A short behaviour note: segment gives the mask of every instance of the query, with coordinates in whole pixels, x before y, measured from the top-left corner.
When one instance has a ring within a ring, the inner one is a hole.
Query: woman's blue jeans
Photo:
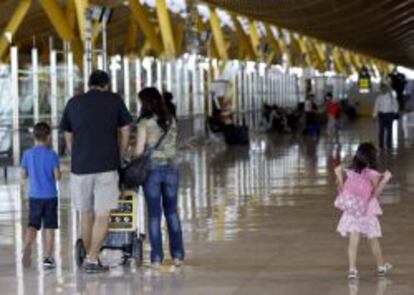
[[[185,255],[184,251],[181,224],[177,208],[179,177],[178,167],[175,165],[153,165],[143,186],[144,194],[146,200],[149,220],[148,228],[151,247],[151,263],[161,263],[164,257],[161,224],[162,211],[164,213],[167,223],[170,245],[170,253],[172,259],[176,259],[183,260]]]

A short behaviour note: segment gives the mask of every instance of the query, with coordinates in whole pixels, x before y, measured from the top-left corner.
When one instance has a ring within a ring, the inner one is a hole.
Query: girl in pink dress
[[[377,154],[376,148],[370,143],[363,143],[359,145],[350,167],[346,169],[341,165],[335,169],[339,193],[334,205],[344,211],[338,224],[337,231],[344,237],[349,237],[348,255],[349,261],[349,268],[348,279],[354,279],[358,278],[358,273],[356,265],[358,247],[361,235],[369,240],[372,252],[376,260],[378,275],[383,276],[390,273],[392,267],[389,263],[385,263],[383,257],[379,239],[382,235],[378,216],[383,214],[378,201],[378,197],[392,176],[388,170],[383,175],[376,170]],[[356,198],[360,209],[362,205],[364,210],[352,210],[352,206],[346,206],[351,202],[355,203]]]

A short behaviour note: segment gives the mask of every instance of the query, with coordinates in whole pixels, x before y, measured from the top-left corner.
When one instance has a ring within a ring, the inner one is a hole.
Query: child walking
[[[338,225],[337,230],[343,237],[349,237],[348,255],[349,261],[349,266],[348,279],[358,279],[358,271],[356,266],[358,246],[361,236],[366,237],[368,240],[377,265],[377,272],[380,277],[390,273],[392,267],[389,263],[385,263],[383,257],[379,239],[382,235],[378,216],[383,214],[377,198],[381,193],[392,176],[388,170],[383,174],[377,171],[377,149],[370,143],[362,143],[359,146],[350,166],[346,168],[341,165],[336,168],[335,172],[339,189],[339,194],[335,201],[335,206],[343,212]],[[346,175],[346,179],[344,181],[344,175]]]
[[[54,237],[54,230],[58,228],[58,222],[57,211],[58,205],[56,181],[61,178],[60,166],[58,156],[54,151],[49,148],[51,130],[48,124],[44,123],[37,123],[34,127],[33,133],[35,145],[24,152],[21,164],[23,178],[29,178],[29,220],[27,229],[25,235],[23,254],[23,265],[27,267],[31,265],[31,252],[32,244],[36,238],[37,233],[43,226],[45,244],[43,264],[45,268],[55,268],[55,262],[53,257]]]

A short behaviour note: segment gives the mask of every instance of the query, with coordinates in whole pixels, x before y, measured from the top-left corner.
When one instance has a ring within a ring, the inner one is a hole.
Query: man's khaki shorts
[[[116,209],[118,204],[119,192],[118,184],[119,176],[117,171],[110,171],[108,172],[89,174],[75,174],[71,173],[70,178],[70,192],[76,209],[81,212],[98,212],[105,213],[113,209]]]

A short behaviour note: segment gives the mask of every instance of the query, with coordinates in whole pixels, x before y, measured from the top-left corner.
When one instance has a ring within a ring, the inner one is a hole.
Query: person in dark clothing
[[[67,146],[71,154],[70,192],[76,208],[81,214],[81,236],[87,255],[84,265],[85,271],[91,274],[108,270],[98,262],[98,255],[108,230],[110,210],[117,208],[119,195],[118,184],[118,169],[122,160],[125,156],[128,145],[130,130],[129,126],[132,120],[123,100],[118,94],[109,91],[110,79],[106,72],[97,70],[92,73],[89,79],[89,90],[85,93],[81,94],[70,99],[65,108],[60,126],[65,135]]]

